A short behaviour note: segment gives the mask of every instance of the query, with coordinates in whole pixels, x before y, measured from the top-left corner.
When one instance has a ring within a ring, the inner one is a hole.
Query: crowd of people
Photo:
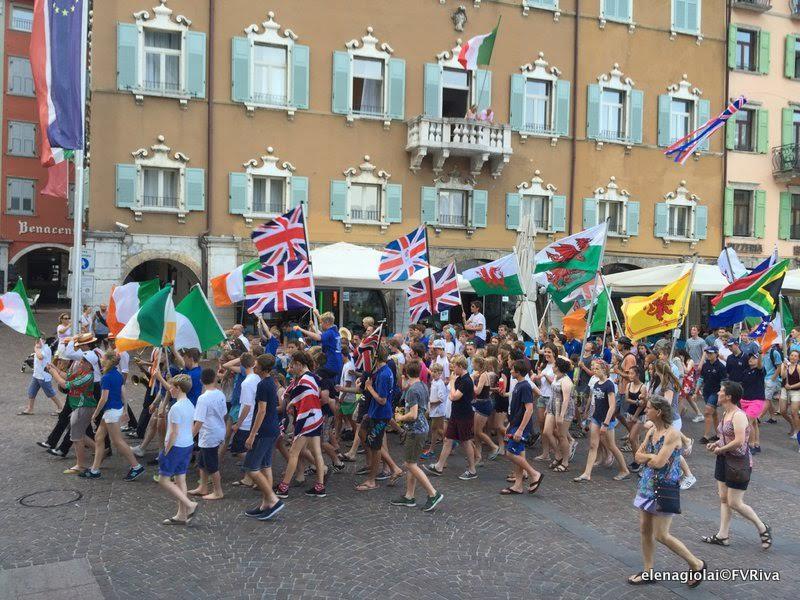
[[[308,497],[326,498],[332,476],[364,458],[355,490],[364,493],[405,481],[392,505],[417,507],[417,488],[423,488],[422,511],[433,511],[445,498],[436,483],[444,476],[454,451],[463,453],[467,467],[457,478],[466,482],[477,478],[486,461],[507,460],[507,485],[498,491],[505,496],[537,493],[547,472],[569,475],[576,484],[590,485],[598,467],[615,468],[614,482],[640,476],[634,504],[640,511],[644,570],[628,579],[631,584],[651,583],[655,540],[685,559],[693,573],[702,573],[708,566],[668,532],[672,516],[680,511],[680,493],[698,481],[689,464],[693,441],[681,430],[684,417],[705,425],[700,445],[716,455],[715,477],[720,500],[720,527],[703,542],[727,546],[732,510],[753,523],[764,549],[772,546],[772,531],[743,500],[752,469],[752,456],[761,452],[760,426],[782,419],[789,424],[789,434],[800,443],[800,331],[765,350],[745,333],[705,332],[691,326],[689,337],[673,347],[671,335],[638,345],[612,331],[584,341],[554,329],[542,332],[538,343],[526,342],[505,324],[489,332],[480,302],[473,302],[464,322],[437,330],[412,324],[407,333],[379,338],[367,367],[356,360],[359,346],[375,332],[376,322],[365,316],[359,332],[336,327],[333,313],[315,313],[309,325],[268,326],[261,318],[249,336],[242,325],[235,325],[216,359],[204,358],[197,349],[152,348],[136,356],[116,351],[108,331],[106,306],[84,310],[79,331],[73,331],[68,315],[61,315],[51,346],[44,338],[35,342],[27,406],[19,414],[32,414],[39,389],[54,403],[58,418],[47,439],[36,443],[52,455],[65,458],[74,447],[75,463],[63,472],[87,479],[100,479],[104,460],[114,449],[126,462],[125,482],[140,478],[148,465],[158,467],[153,477],[177,506],[164,525],[188,525],[204,501],[223,500],[226,485],[257,489],[261,500],[243,514],[258,520],[273,520],[300,486]],[[224,484],[220,470],[228,453],[238,462],[234,477]],[[128,378],[145,391],[141,411],[134,412]],[[588,441],[584,466],[574,465],[580,439]],[[283,471],[272,475],[275,450],[283,457]],[[198,484],[190,490],[186,478],[194,467]],[[397,434],[398,443],[389,444],[387,433]]]

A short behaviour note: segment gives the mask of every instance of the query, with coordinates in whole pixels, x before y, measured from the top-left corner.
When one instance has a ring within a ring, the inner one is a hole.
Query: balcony
[[[772,0],[732,0],[730,5],[734,8],[738,8],[756,12],[766,12],[772,8]],[[796,4],[793,1],[792,4]]]
[[[772,148],[772,159],[773,175],[777,181],[786,181],[800,177],[800,145],[796,144],[789,144]]]
[[[470,159],[470,173],[477,177],[480,173],[484,164],[490,162],[491,176],[495,178],[500,176],[504,167],[508,163],[513,152],[511,145],[512,133],[510,126],[456,118],[444,118],[419,116],[407,122],[408,128],[406,151],[411,152],[410,167],[413,172],[418,171],[425,156],[430,155],[433,161],[433,170],[438,175],[443,169],[448,157],[465,157]]]

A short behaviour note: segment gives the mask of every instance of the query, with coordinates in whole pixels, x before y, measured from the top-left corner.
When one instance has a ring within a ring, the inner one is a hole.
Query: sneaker
[[[687,490],[691,488],[697,481],[696,477],[694,475],[690,475],[681,478],[680,483],[680,490]]]
[[[699,443],[703,445],[705,445],[709,443],[710,441],[710,439],[704,436],[699,439]]]
[[[473,473],[472,473],[467,470],[458,477],[460,480],[464,481],[476,479],[478,478],[477,472]]]
[[[425,452],[420,455],[419,460],[423,461],[432,459],[434,457],[434,453],[431,451],[427,452]]]
[[[326,490],[324,485],[317,483],[312,488],[308,489],[305,493],[306,496],[313,497],[322,498],[326,497]]]
[[[428,465],[424,465],[423,468],[428,474],[436,476],[440,476],[442,475],[442,471],[437,469],[435,464],[436,463]]]
[[[51,449],[47,450],[48,454],[62,458],[64,458],[66,455],[62,450],[50,448]]]
[[[132,447],[131,450],[134,455],[139,458],[143,458],[145,456],[145,452],[144,451],[141,447],[141,445],[137,445]]]
[[[425,512],[429,512],[433,511],[436,506],[442,501],[444,497],[442,493],[437,491],[437,493],[433,496],[428,497],[427,501],[422,510]]]
[[[496,450],[491,453],[488,458],[488,460],[493,461],[497,459],[500,455],[502,451],[502,447],[498,446]]]
[[[89,479],[98,479],[102,476],[100,471],[94,471],[90,469],[87,469],[78,474],[79,477]]]
[[[384,471],[380,471],[376,477],[377,482],[378,481],[382,481],[387,480],[391,478],[392,474]]]
[[[124,481],[133,481],[141,475],[145,471],[145,467],[141,465],[137,466],[139,467],[131,468],[128,473],[124,478]]]
[[[634,461],[634,462],[629,463],[628,467],[631,472],[638,473],[641,469],[642,468],[640,464]]]
[[[777,422],[777,420],[773,418],[770,418],[766,420],[766,423],[771,424],[776,424]]]
[[[330,470],[331,468],[331,472],[336,473],[342,472],[345,468],[345,463],[340,463],[339,465],[335,464],[331,465]]]
[[[50,444],[45,441],[38,441],[40,442],[36,442],[36,445],[40,447],[45,449],[49,449],[51,448]]]
[[[704,415],[699,414],[692,418],[692,422],[695,423],[703,422],[706,420],[705,419]]]
[[[284,499],[289,497],[289,485],[282,482],[278,484],[276,490],[275,488],[275,493],[278,498]]]
[[[244,515],[251,518],[257,518],[265,511],[259,506],[254,508],[245,510]]]
[[[417,504],[415,498],[408,498],[404,496],[391,500],[390,503],[391,505],[395,506],[416,507]]]
[[[257,519],[262,521],[269,520],[275,517],[286,505],[279,499],[272,507],[268,508],[262,512],[257,518]]]

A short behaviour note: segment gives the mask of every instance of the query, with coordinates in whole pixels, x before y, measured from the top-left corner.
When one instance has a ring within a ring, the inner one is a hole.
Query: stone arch
[[[165,250],[153,250],[151,251],[144,251],[128,257],[124,262],[122,266],[123,279],[127,278],[135,268],[149,261],[163,261],[176,264],[189,269],[199,282],[201,279],[202,270],[199,263],[190,256],[180,252]]]
[[[62,250],[68,253],[71,253],[71,247],[63,244],[51,243],[35,243],[37,244],[32,244],[20,250],[9,260],[9,264],[14,264],[21,258],[27,254],[36,250],[51,248]]]

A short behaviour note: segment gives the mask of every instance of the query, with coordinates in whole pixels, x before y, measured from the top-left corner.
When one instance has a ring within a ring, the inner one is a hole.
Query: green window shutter
[[[138,52],[138,30],[136,25],[125,23],[117,23],[117,88],[121,90],[129,90],[138,87],[138,71],[139,67]]]
[[[292,176],[290,179],[290,207],[295,208],[298,206],[303,206],[304,215],[308,213],[308,200],[309,182],[307,177],[299,176]]]
[[[626,233],[630,236],[639,236],[640,212],[640,203],[637,201],[628,201],[627,206]]]
[[[349,53],[344,51],[335,51],[333,54],[333,73],[332,96],[332,112],[339,114],[349,114],[351,105],[350,100],[350,76],[351,62]]]
[[[402,184],[386,184],[386,203],[385,218],[388,223],[398,223],[402,222]]]
[[[630,133],[629,137],[631,142],[635,144],[641,144],[643,140],[643,116],[644,92],[640,90],[632,90],[630,93],[630,100],[631,104],[630,111]]]
[[[733,188],[726,187],[724,197],[723,224],[723,236],[733,236],[733,222],[734,200],[734,192]]]
[[[664,238],[668,235],[669,229],[669,208],[667,202],[655,203],[654,220],[654,237],[659,238]]]
[[[421,216],[423,224],[434,225],[438,224],[438,205],[436,188],[423,186],[421,189]]]
[[[516,131],[522,131],[524,128],[524,110],[525,94],[526,76],[519,74],[512,74],[511,79],[510,99],[509,116],[510,114],[509,122],[512,129]]]
[[[190,96],[197,98],[206,98],[206,34],[203,32],[187,32],[186,36],[187,58],[186,76],[187,78],[187,91]]]
[[[763,238],[765,233],[766,199],[766,190],[756,190],[754,194],[755,201],[754,214],[754,237],[759,238]]]
[[[348,193],[347,182],[343,180],[332,180],[330,188],[330,216],[331,220],[342,221],[346,220],[348,216]]]
[[[566,196],[560,195],[551,197],[552,205],[552,215],[551,230],[555,232],[566,232],[567,208],[567,201]]]
[[[658,96],[658,145],[662,147],[668,147],[672,141],[671,124],[671,96],[668,94],[663,94]]]
[[[299,109],[309,109],[310,84],[310,51],[308,46],[295,44],[292,48],[292,90],[291,105]]]
[[[795,61],[796,53],[796,35],[788,34],[785,39],[785,77],[793,79],[796,77],[795,69],[796,59]]]
[[[136,165],[132,164],[116,164],[116,206],[120,208],[128,208],[133,207],[137,199],[138,175],[138,169]]]
[[[731,150],[735,149],[736,133],[736,126],[735,117],[731,117],[728,121],[725,126],[725,145],[726,149]]]
[[[477,94],[475,103],[477,106],[479,111],[487,109],[491,106],[492,88],[492,75],[491,71],[478,69],[475,74],[475,93]]]
[[[247,213],[247,175],[244,173],[231,172],[229,175],[229,214],[235,214],[242,215]]]
[[[205,211],[205,171],[201,168],[185,168],[185,206],[188,211]]]
[[[441,69],[439,65],[435,63],[426,63],[424,69],[424,115],[428,117],[441,117],[441,104],[440,100],[441,92]]]
[[[779,218],[779,239],[784,240],[790,239],[791,235],[791,211],[792,195],[788,192],[781,192],[780,195]]]
[[[232,42],[232,100],[235,102],[249,102],[251,99],[251,77],[252,73],[251,60],[251,46],[249,40],[243,37],[233,37]]]
[[[571,83],[565,80],[557,80],[555,84],[555,133],[559,136],[565,136],[569,135],[570,111]]]
[[[685,0],[686,10],[686,29],[692,32],[696,32],[700,30],[700,4],[699,0]]]
[[[506,193],[506,228],[510,230],[518,230],[520,223],[520,212],[521,196],[517,193]]]
[[[583,201],[583,208],[582,221],[584,229],[597,225],[597,202],[595,198],[585,198]]]
[[[731,70],[737,67],[737,28],[736,24],[729,24],[728,31],[728,46],[727,50],[728,60],[728,66]]]
[[[699,127],[710,119],[710,101],[702,99],[697,102],[696,107],[698,113],[698,117],[697,121]],[[707,137],[699,146],[699,150],[705,151],[709,151],[710,147],[710,137]]]
[[[488,214],[488,191],[476,189],[471,192],[471,200],[470,223],[472,228],[484,228],[487,226]]]
[[[758,153],[765,154],[768,152],[769,148],[768,109],[757,109],[757,149]]]
[[[687,0],[672,0],[673,24],[673,29],[680,30],[687,30]]]
[[[703,240],[707,239],[708,213],[708,207],[703,205],[696,205],[695,210],[694,237],[699,240]]]
[[[588,86],[587,125],[587,130],[586,137],[592,139],[599,139],[600,107],[600,88],[598,84],[591,84]]]
[[[400,120],[404,119],[405,97],[405,75],[406,69],[405,60],[393,58],[388,60],[388,115],[390,119],[396,119]]]
[[[765,30],[761,30],[758,35],[759,41],[759,60],[758,69],[761,74],[768,74],[770,69],[770,32]]]
[[[782,115],[781,140],[781,145],[785,145],[794,144],[794,108],[782,108]]]

